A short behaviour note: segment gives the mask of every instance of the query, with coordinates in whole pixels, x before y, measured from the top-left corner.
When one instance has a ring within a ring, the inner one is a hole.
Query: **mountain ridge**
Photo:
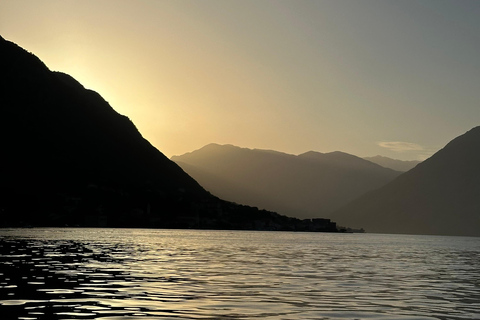
[[[390,168],[397,171],[405,172],[413,168],[420,163],[421,163],[421,161],[415,160],[406,161],[402,160],[394,159],[388,157],[377,155],[378,156],[368,157],[364,157],[363,159],[367,160],[387,168]]]
[[[301,218],[312,218],[316,216],[327,217],[336,208],[357,196],[382,185],[401,173],[383,167],[358,157],[342,152],[334,152],[325,154],[311,151],[298,155],[269,150],[243,148],[230,145],[209,144],[199,149],[179,156],[170,157],[209,191],[226,199],[237,202],[245,203]],[[211,174],[210,179],[205,173]],[[233,192],[232,188],[240,192]]]

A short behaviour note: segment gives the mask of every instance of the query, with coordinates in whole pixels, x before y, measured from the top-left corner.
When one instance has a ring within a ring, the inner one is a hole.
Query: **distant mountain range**
[[[311,151],[298,156],[274,151],[242,148],[230,145],[210,144],[198,150],[179,156],[175,156],[171,158],[210,192],[222,198],[239,203],[243,203],[301,218],[328,217],[336,210],[350,201],[361,195],[384,185],[400,175],[400,173],[355,156],[343,152],[321,153]]]
[[[476,127],[466,133],[454,139],[441,150],[428,159],[384,186],[357,199],[335,212],[333,216],[338,222],[352,226],[361,226],[371,232],[457,235],[480,236],[480,127]]]
[[[271,211],[303,218],[330,218],[348,227],[366,228],[367,232],[466,235],[480,236],[480,126],[455,139],[430,158],[404,173],[380,166],[372,161],[401,170],[407,169],[406,164],[375,157],[369,161],[342,152],[322,153],[312,151],[296,156],[274,151],[245,149],[229,145],[212,144],[193,152],[173,158],[181,167],[171,161],[144,139],[130,120],[114,111],[98,93],[86,89],[69,75],[51,71],[36,57],[15,44],[0,38],[0,227],[23,226],[89,226],[232,229],[324,231],[336,231],[335,224],[323,219],[303,221],[278,214]]]
[[[36,57],[15,44],[0,37],[0,141],[1,145],[0,188],[0,226],[90,226],[243,229],[276,230],[314,230],[335,231],[335,225],[324,220],[308,223],[267,211],[223,201],[207,192],[193,179],[144,139],[130,120],[114,111],[98,93],[86,89],[69,75],[51,71]]]
[[[402,172],[405,172],[410,170],[420,163],[422,162],[420,161],[406,161],[388,158],[383,156],[377,155],[378,156],[370,157],[364,157],[364,159],[372,162],[387,168]]]

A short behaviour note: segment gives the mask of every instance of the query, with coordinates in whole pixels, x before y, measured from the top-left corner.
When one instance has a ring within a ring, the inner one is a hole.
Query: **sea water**
[[[480,238],[400,235],[229,231],[127,229],[35,229],[0,229],[0,319],[102,319],[117,320],[146,319],[383,319],[480,319]]]

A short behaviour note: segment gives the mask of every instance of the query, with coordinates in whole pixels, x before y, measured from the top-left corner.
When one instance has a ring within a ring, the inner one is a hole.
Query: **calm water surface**
[[[0,319],[102,319],[117,320],[146,319],[438,319],[480,319],[480,238],[365,234],[333,234],[311,233],[124,229],[0,229]]]

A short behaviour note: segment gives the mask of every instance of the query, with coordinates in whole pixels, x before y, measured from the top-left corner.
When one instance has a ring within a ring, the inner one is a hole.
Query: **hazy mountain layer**
[[[446,145],[442,150],[385,186],[357,199],[339,210],[334,214],[334,218],[340,223],[366,228],[370,232],[431,234],[456,235],[469,235],[480,236],[480,127],[476,127],[463,135],[456,138]]]
[[[328,217],[333,211],[366,192],[379,187],[397,177],[400,173],[383,167],[355,156],[340,152],[327,153],[309,152],[297,156],[274,151],[241,148],[230,145],[210,144],[196,151],[171,158],[210,192],[222,198],[241,203],[247,204],[293,216],[305,218],[318,217]]]
[[[390,158],[378,155],[377,156],[371,157],[364,157],[364,159],[372,162],[382,166],[386,168],[389,168],[398,171],[404,172],[408,171],[413,168],[420,163],[422,162],[420,161],[404,161]]]
[[[0,37],[0,141],[1,145],[0,188],[0,226],[14,226],[33,225],[52,226],[75,225],[83,226],[162,227],[180,227],[238,229],[267,229],[298,230],[326,228],[332,231],[332,225],[310,226],[300,221],[269,212],[225,202],[211,195],[177,165],[166,157],[143,138],[130,120],[114,111],[100,95],[93,91],[87,90],[69,75],[51,71],[36,57],[16,45]]]

